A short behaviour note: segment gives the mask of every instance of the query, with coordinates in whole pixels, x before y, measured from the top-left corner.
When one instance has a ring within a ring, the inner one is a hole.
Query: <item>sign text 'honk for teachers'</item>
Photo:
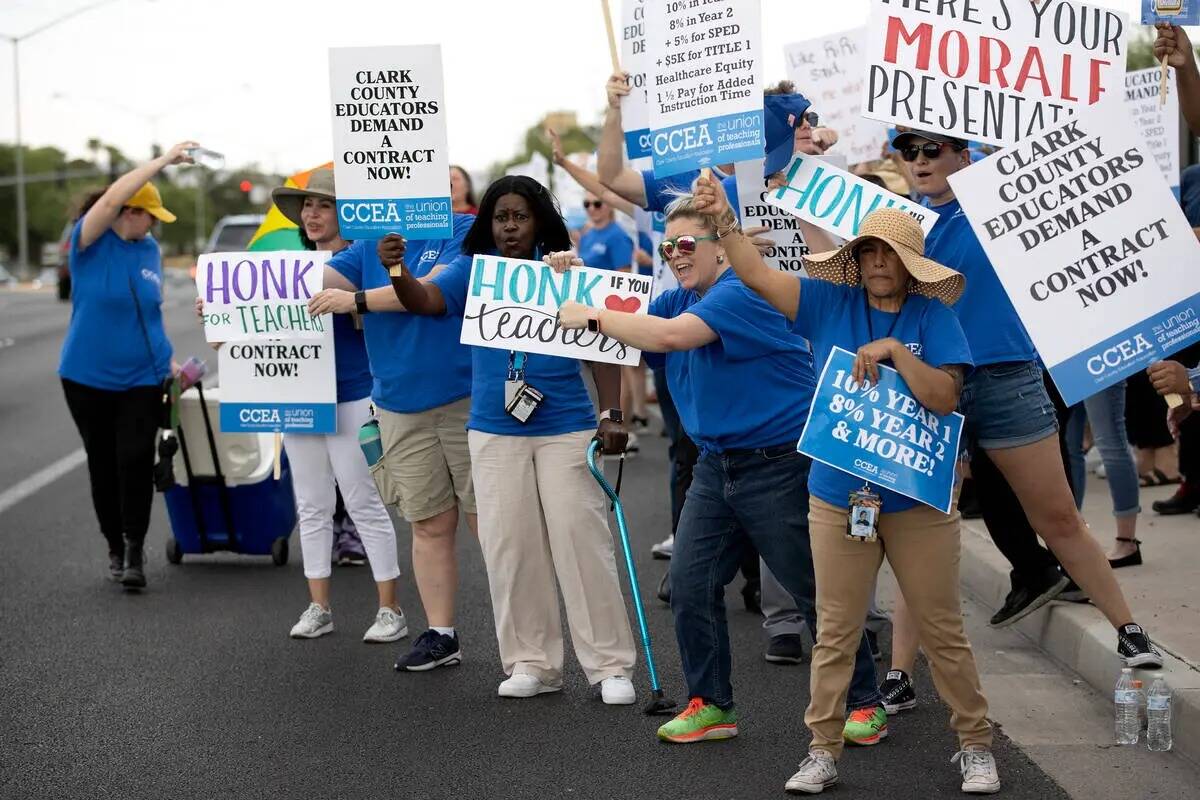
[[[645,277],[586,267],[574,267],[560,274],[541,262],[476,255],[473,262],[460,340],[463,344],[634,366],[640,361],[640,351],[597,332],[561,329],[556,318],[559,309],[567,300],[598,308],[645,314],[649,305],[651,281]]]
[[[878,208],[896,208],[906,212],[916,219],[926,234],[931,231],[938,218],[937,212],[836,167],[822,158],[796,153],[785,172],[787,184],[763,196],[765,201],[845,239],[857,236],[863,217]]]
[[[311,317],[306,309],[309,299],[322,288],[324,267],[330,253],[323,251],[273,251],[253,252],[213,253],[200,256],[195,277],[198,295],[204,302],[204,328],[207,342],[220,342],[288,338],[321,339],[328,325],[328,316]]]

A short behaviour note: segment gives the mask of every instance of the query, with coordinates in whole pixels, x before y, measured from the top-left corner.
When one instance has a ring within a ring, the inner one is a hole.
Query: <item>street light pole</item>
[[[17,209],[18,259],[16,266],[19,275],[28,269],[28,234],[21,121],[19,61],[19,45],[22,40],[27,39],[85,12],[117,1],[115,0],[97,0],[47,22],[21,35],[8,35],[0,34],[0,39],[6,39],[12,44],[14,75],[14,104],[15,138],[16,145],[15,154]]]
[[[20,98],[19,53],[19,38],[12,38],[14,86],[15,150],[17,223],[18,241],[18,257],[16,267],[17,275],[23,275],[28,268],[28,242],[26,198],[25,190]]]

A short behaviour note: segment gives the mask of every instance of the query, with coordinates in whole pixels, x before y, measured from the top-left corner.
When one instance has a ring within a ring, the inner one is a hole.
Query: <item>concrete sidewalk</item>
[[[1137,622],[1144,625],[1164,657],[1164,671],[1173,691],[1173,749],[1193,762],[1200,763],[1200,548],[1200,519],[1192,514],[1164,518],[1150,511],[1152,501],[1169,497],[1176,487],[1143,488],[1137,537],[1141,539],[1144,565],[1117,570],[1117,575]],[[1080,675],[1103,696],[1110,696],[1123,664],[1116,651],[1116,633],[1096,608],[1086,604],[1053,602],[1013,626],[1064,665]],[[964,521],[962,575],[964,590],[993,611],[1001,606],[1010,587],[1007,562],[991,542],[981,520]],[[1102,547],[1109,548],[1116,533],[1107,482],[1090,474],[1083,513]],[[1148,673],[1141,676],[1148,691],[1150,682]]]

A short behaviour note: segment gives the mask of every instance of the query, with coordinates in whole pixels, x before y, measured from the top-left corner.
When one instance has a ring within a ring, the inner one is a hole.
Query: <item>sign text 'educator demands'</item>
[[[378,239],[393,231],[414,239],[449,238],[452,234],[451,210],[441,50],[439,45],[330,48],[329,59],[338,219],[342,235],[348,239]]]
[[[1068,405],[1074,404],[1200,338],[1200,280],[1195,269],[1200,260],[1200,245],[1154,160],[1149,156],[1121,95],[1077,112],[1074,118],[1012,148],[1001,151],[950,177],[950,183],[1000,280]]]

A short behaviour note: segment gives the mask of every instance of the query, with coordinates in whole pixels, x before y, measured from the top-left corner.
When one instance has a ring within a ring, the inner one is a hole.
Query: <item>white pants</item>
[[[399,577],[395,531],[387,511],[381,499],[358,442],[359,426],[369,419],[370,398],[337,404],[337,433],[332,435],[287,434],[284,438],[293,479],[305,576],[311,579],[329,578],[331,573],[333,534],[332,518],[336,507],[335,480],[363,543],[376,583]]]

